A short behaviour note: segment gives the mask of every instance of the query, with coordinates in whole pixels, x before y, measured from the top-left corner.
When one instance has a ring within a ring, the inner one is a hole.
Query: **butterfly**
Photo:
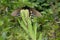
[[[28,8],[22,7],[24,8],[19,8],[15,10],[11,13],[11,16],[18,16],[19,15],[21,10],[24,9],[28,9],[29,10],[29,14],[30,14],[34,15],[38,17],[42,16],[40,12],[33,8]]]

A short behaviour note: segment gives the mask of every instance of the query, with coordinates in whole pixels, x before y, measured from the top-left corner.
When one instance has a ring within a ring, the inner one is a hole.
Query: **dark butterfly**
[[[32,14],[38,17],[41,16],[42,16],[41,13],[33,8],[27,8],[29,10],[29,14]],[[14,10],[11,14],[11,16],[18,16],[21,10],[26,8],[19,8],[19,9]]]

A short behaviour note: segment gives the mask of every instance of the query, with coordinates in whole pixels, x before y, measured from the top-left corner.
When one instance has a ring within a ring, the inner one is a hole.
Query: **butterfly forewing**
[[[15,16],[19,15],[21,9],[18,9],[14,10],[11,14],[11,16]]]

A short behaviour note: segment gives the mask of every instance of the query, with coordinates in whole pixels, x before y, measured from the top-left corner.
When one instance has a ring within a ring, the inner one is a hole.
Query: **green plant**
[[[39,33],[39,38],[37,39],[37,30],[38,26],[37,19],[35,18],[31,19],[31,17],[29,17],[29,13],[28,10],[22,10],[21,13],[21,17],[23,18],[19,19],[18,20],[19,24],[20,24],[24,31],[28,34],[29,38],[32,38],[30,39],[29,40],[33,39],[31,40],[42,40],[42,33]],[[32,24],[33,24],[33,25],[32,26]],[[27,37],[27,39],[28,39],[28,38]]]

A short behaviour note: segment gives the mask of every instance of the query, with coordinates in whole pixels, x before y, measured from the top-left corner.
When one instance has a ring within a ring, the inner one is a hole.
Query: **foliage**
[[[60,0],[0,0],[0,40],[60,40]],[[33,17],[33,18],[32,20],[30,16],[29,18],[29,12],[26,10],[23,11],[22,9],[23,13],[22,11],[21,14],[22,19],[21,20],[20,16],[15,17],[11,16],[11,14],[15,9],[24,7],[25,6],[29,6],[27,7],[33,8],[39,11],[42,15],[42,17],[37,18],[39,17]]]

